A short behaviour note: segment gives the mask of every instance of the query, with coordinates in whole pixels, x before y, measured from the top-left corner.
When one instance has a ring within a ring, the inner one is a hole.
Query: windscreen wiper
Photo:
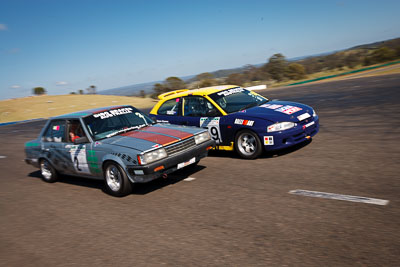
[[[120,133],[125,133],[132,130],[136,130],[141,128],[147,125],[144,124],[142,125],[129,127],[129,128],[122,129],[107,135],[106,136],[107,138],[117,135],[122,134]]]
[[[239,110],[240,111],[253,107],[258,105],[257,102],[253,102],[249,104]]]

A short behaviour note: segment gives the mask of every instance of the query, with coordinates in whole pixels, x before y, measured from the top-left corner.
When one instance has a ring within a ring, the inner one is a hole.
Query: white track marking
[[[296,189],[297,190],[292,190],[288,192],[291,194],[300,195],[305,196],[331,199],[347,201],[364,203],[369,204],[382,205],[386,205],[390,202],[387,200],[358,196],[346,195],[331,193],[304,190]]]
[[[0,159],[3,159],[7,157],[5,156],[0,155]]]
[[[182,180],[190,182],[195,180],[197,178],[191,177],[189,177]]]

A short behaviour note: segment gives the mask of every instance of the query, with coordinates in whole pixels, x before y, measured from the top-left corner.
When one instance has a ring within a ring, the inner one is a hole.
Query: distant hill
[[[154,84],[162,82],[160,81],[154,81],[156,82],[151,82],[138,84],[121,87],[99,91],[96,93],[103,95],[109,95],[130,96],[135,96],[139,95],[140,91],[143,90],[147,93],[150,93],[153,89]]]
[[[288,59],[288,61],[295,62],[300,62],[303,64],[307,62],[316,62],[319,60],[323,60],[324,57],[345,51],[350,51],[369,50],[378,48],[384,46],[394,49],[397,47],[400,47],[400,38],[366,44],[356,46],[346,49],[317,54],[306,56],[299,57]],[[152,93],[154,84],[158,83],[162,83],[164,81],[155,81],[152,82],[130,85],[122,87],[100,91],[98,91],[98,94],[107,95],[132,96],[138,96],[141,90],[143,90],[147,93]],[[210,73],[216,78],[221,78],[226,77],[234,73],[243,73],[246,69],[246,65],[241,67],[228,69],[223,69],[211,72]],[[189,75],[191,76],[179,77],[187,83],[190,83],[196,80],[196,75]],[[260,67],[267,62],[252,65],[256,67]]]
[[[372,43],[368,44],[364,44],[347,49],[348,50],[369,49],[374,49],[378,48],[382,46],[385,46],[389,48],[395,49],[395,48],[400,46],[400,38],[397,38],[393,39],[382,41]]]

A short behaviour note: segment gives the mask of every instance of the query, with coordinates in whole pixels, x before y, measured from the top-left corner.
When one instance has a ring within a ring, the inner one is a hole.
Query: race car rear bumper
[[[127,166],[127,173],[130,180],[134,183],[145,183],[161,177],[176,171],[181,168],[188,165],[197,163],[201,159],[208,155],[208,150],[215,146],[215,141],[209,140],[195,147],[181,152],[173,155],[166,158],[150,164],[142,166]]]
[[[38,159],[26,158],[25,159],[25,163],[30,164],[28,165],[33,165],[35,167],[39,168],[39,164]]]

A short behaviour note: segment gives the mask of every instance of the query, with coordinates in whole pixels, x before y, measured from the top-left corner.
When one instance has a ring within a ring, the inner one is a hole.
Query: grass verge
[[[41,118],[47,118],[73,112],[101,107],[119,105],[131,105],[137,108],[150,108],[157,102],[154,100],[149,98],[129,97],[123,96],[89,95],[44,95],[42,96],[34,96],[0,101],[0,123],[27,120]]]

